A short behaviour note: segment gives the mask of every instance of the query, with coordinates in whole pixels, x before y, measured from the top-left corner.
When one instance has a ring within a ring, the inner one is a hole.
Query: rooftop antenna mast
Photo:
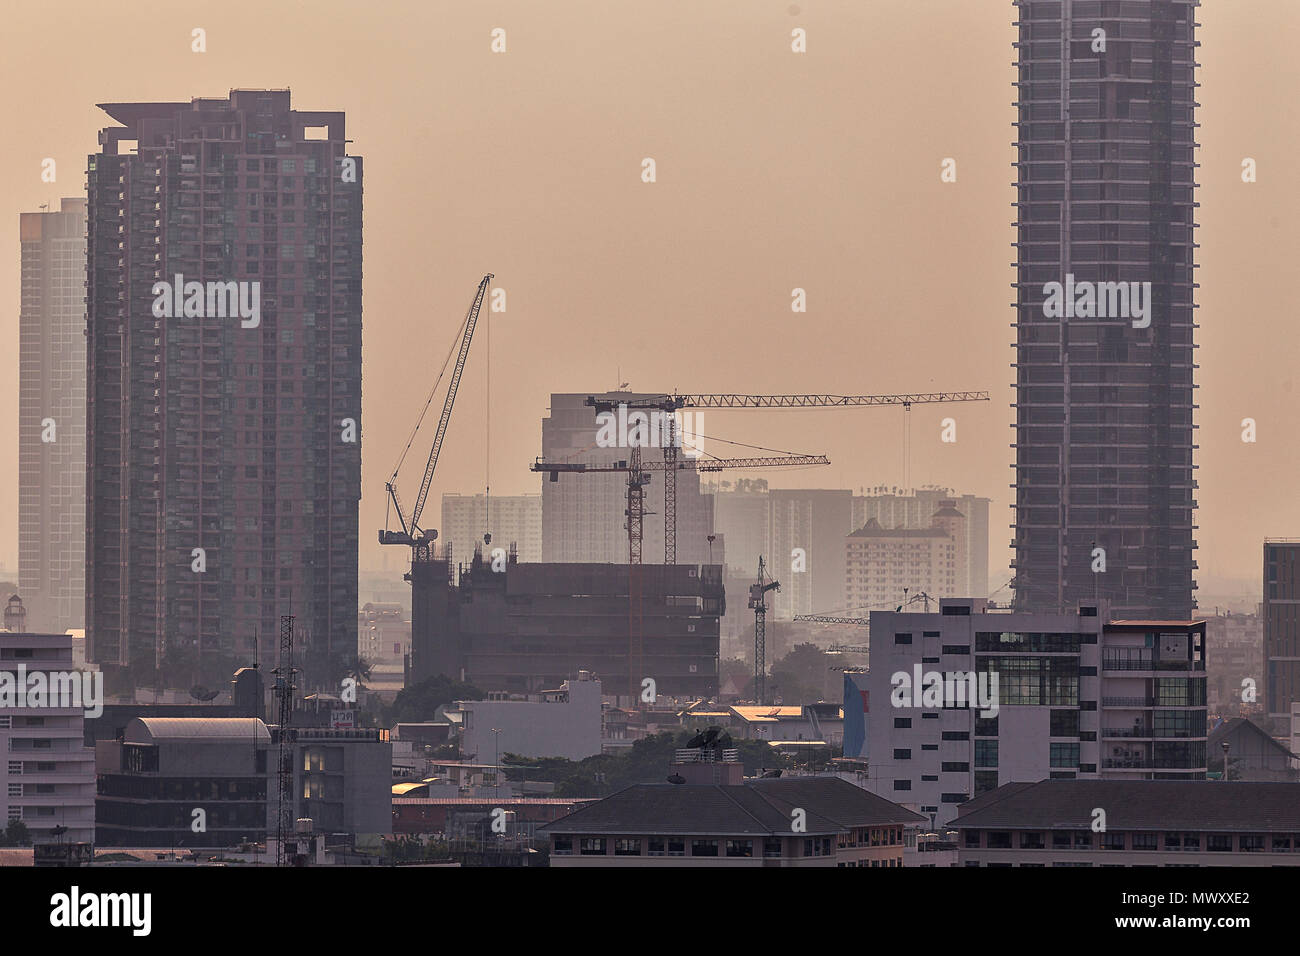
[[[292,717],[294,688],[292,658],[294,615],[281,615],[280,622],[279,661],[274,671],[275,678],[274,687],[278,703],[279,740],[277,777],[278,793],[277,826],[277,866],[291,866],[295,854],[289,851],[288,846],[294,823],[293,780],[294,773],[293,732],[290,726]]]

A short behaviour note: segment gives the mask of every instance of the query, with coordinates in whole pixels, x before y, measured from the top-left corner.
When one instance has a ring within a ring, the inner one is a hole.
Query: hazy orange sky
[[[243,0],[104,3],[51,0],[6,8],[0,40],[0,79],[8,93],[6,148],[0,151],[0,206],[9,236],[0,274],[0,447],[17,451],[18,214],[84,191],[84,164],[106,119],[95,102],[224,96],[231,88],[291,88],[296,109],[346,110],[353,153],[365,157],[362,568],[379,565],[385,482],[483,273],[507,292],[508,311],[490,317],[492,493],[538,491],[529,463],[540,452],[540,424],[551,391],[605,390],[625,380],[638,390],[861,393],[989,388],[991,403],[919,407],[913,413],[912,484],[935,483],[993,497],[991,582],[1000,585],[1009,555],[1012,474],[1013,6],[1006,0],[656,0],[652,3],[569,0],[478,3]],[[1297,25],[1296,0],[1210,0],[1200,9],[1199,183],[1198,561],[1203,603],[1233,582],[1257,592],[1263,537],[1300,534],[1294,282],[1300,227]],[[771,448],[830,455],[832,467],[760,475],[779,487],[853,487],[902,484],[902,412],[894,408],[826,411],[708,411],[703,432]],[[487,327],[479,327],[428,509],[444,491],[480,492],[485,482]],[[17,572],[17,455],[0,486],[0,563]],[[434,424],[428,423],[399,483],[414,493]],[[790,312],[792,288],[807,289],[808,314]],[[940,442],[942,417],[957,418],[957,443]],[[942,158],[957,159],[957,183],[940,183]],[[1241,183],[1241,160],[1258,160],[1258,183]],[[1258,421],[1258,443],[1241,442],[1242,418]],[[790,52],[793,28],[807,30],[807,54]],[[57,183],[41,182],[42,158],[57,160]],[[491,30],[506,29],[507,53],[491,53]],[[641,182],[642,158],[656,159],[658,182]],[[207,53],[191,52],[193,28],[206,30]]]

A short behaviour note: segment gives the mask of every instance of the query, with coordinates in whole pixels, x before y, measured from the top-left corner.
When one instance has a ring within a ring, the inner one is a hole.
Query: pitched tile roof
[[[1035,783],[1010,783],[964,804],[952,825],[957,828],[1040,829],[1090,828],[1095,807],[1105,810],[1108,830],[1196,831],[1300,831],[1300,783],[1155,780],[1151,781],[1093,780],[1046,780]]]
[[[857,827],[923,822],[923,817],[837,777],[755,779],[740,785],[637,784],[544,826],[541,831],[557,833],[642,834],[646,833],[757,836],[790,834],[793,809],[805,810],[807,835],[833,834]]]

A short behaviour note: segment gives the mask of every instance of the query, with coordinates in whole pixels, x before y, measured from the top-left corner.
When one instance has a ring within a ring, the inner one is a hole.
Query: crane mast
[[[765,627],[766,607],[765,599],[767,592],[780,589],[780,583],[774,580],[764,582],[765,566],[763,558],[760,554],[757,580],[755,584],[750,586],[749,607],[755,611],[755,656],[754,665],[755,695],[756,703],[760,705],[766,704]]]

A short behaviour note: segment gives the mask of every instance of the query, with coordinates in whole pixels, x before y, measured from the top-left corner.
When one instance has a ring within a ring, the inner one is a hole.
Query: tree
[[[22,820],[14,820],[10,822],[0,838],[0,845],[12,847],[22,847],[31,845],[31,837],[28,829]]]
[[[392,705],[385,714],[385,723],[389,726],[399,722],[423,722],[433,720],[439,708],[455,700],[482,700],[486,695],[473,685],[453,680],[444,675],[437,675],[400,691],[396,696]]]
[[[842,675],[831,670],[836,660],[816,645],[811,643],[803,643],[795,646],[771,667],[770,688],[780,688],[781,698],[788,703],[811,703],[823,700],[838,700],[842,694]]]

